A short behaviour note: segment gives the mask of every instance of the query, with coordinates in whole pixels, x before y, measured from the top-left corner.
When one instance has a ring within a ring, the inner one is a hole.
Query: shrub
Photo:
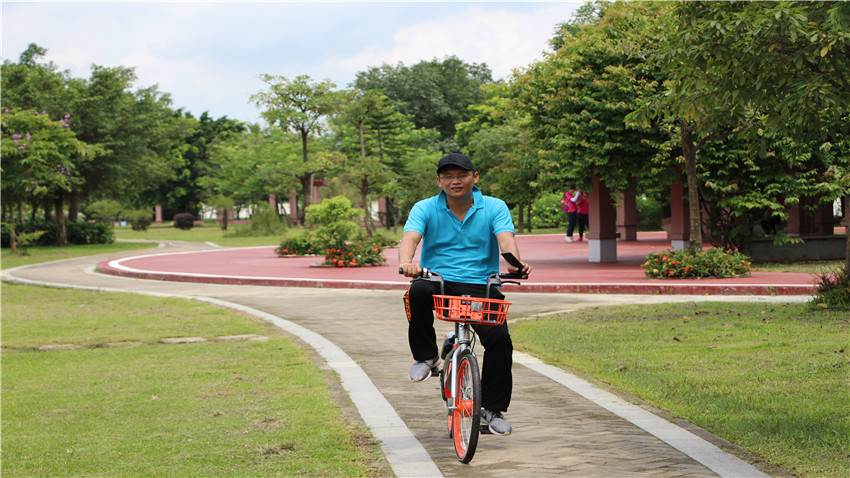
[[[816,307],[828,309],[841,310],[850,310],[850,276],[843,270],[839,270],[833,273],[819,274],[816,286],[816,291],[813,300],[809,302],[809,307],[813,309]]]
[[[531,207],[531,223],[533,228],[551,228],[566,227],[567,223],[567,217],[561,206],[560,201],[563,197],[563,193],[546,193],[534,200]]]
[[[707,250],[694,253],[689,250],[678,250],[668,249],[664,251],[650,253],[642,266],[645,271],[646,278],[695,278],[749,276],[751,263],[744,254],[713,248]]]
[[[31,222],[15,224],[15,234],[19,237],[23,234],[30,234],[39,231],[44,231],[38,238],[33,240],[29,245],[32,246],[48,246],[55,243],[55,238],[56,224],[42,219]],[[2,223],[2,232],[0,232],[0,244],[4,247],[10,247],[10,231],[7,223]]]
[[[110,244],[114,242],[114,231],[111,224],[99,222],[86,222],[70,221],[66,223],[67,236],[69,244]],[[55,226],[54,228],[54,237],[55,235]]]
[[[131,225],[132,230],[137,231],[146,231],[148,226],[153,222],[152,215],[148,210],[132,210],[126,211],[121,214],[122,218],[128,221]]]
[[[378,246],[372,245],[366,242],[358,242],[347,243],[343,247],[335,249],[327,249],[324,264],[339,267],[352,267],[375,266],[384,264],[386,260],[381,253],[382,249]]]
[[[257,205],[251,218],[250,227],[244,230],[240,230],[238,235],[265,236],[282,235],[285,230],[286,225],[276,211],[272,209],[268,203],[261,203]]]
[[[36,243],[41,236],[44,235],[45,231],[33,231],[35,232],[22,233],[16,234],[16,244],[18,248],[18,255],[25,256],[29,255],[28,248],[31,244]]]
[[[197,219],[192,214],[186,213],[179,213],[175,215],[173,220],[174,226],[182,230],[188,230],[194,227],[194,221]]]
[[[111,224],[85,221],[66,221],[66,231],[69,244],[110,244],[114,242],[114,232]],[[38,231],[44,231],[36,239],[34,235],[30,246],[49,246],[55,244],[56,238],[56,224],[50,221],[40,220],[23,224],[17,223],[15,229],[17,235],[34,233]],[[0,242],[3,247],[10,247],[10,242],[8,225],[4,223],[0,235]]]
[[[289,238],[284,239],[281,243],[274,251],[280,256],[297,255],[311,255],[326,249],[318,244],[311,234],[305,233]]]
[[[85,207],[84,211],[87,218],[92,219],[98,222],[110,223],[114,222],[121,212],[121,207],[120,203],[114,200],[100,200],[92,203]]]
[[[321,204],[308,206],[306,210],[306,218],[309,224],[320,226],[313,232],[318,242],[327,248],[336,249],[342,249],[348,240],[359,230],[358,224],[352,220],[363,216],[363,209],[352,208],[350,200],[342,195],[332,198],[323,200]]]

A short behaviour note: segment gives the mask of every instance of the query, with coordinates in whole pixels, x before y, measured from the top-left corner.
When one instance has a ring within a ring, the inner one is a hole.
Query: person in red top
[[[578,241],[583,241],[583,236],[585,231],[588,227],[589,221],[589,204],[587,194],[578,193],[581,195],[576,202],[577,208],[576,220],[578,228]]]
[[[565,238],[566,242],[574,242],[573,236],[573,232],[576,224],[578,207],[577,203],[581,196],[581,192],[572,187],[564,193],[564,198],[560,201],[563,206],[563,210],[567,212],[568,218],[568,225]]]

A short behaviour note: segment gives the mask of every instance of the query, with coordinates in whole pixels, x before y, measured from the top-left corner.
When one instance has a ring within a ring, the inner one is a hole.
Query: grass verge
[[[377,445],[347,421],[331,395],[325,375],[294,342],[271,327],[225,309],[185,300],[2,284],[3,374],[3,476],[32,476],[385,476],[389,473]],[[221,340],[221,336],[255,334],[268,338],[264,342]],[[164,337],[205,337],[202,343],[166,344]]]
[[[75,245],[66,247],[52,246],[36,246],[27,248],[28,255],[12,254],[8,248],[4,248],[0,254],[0,268],[7,269],[21,266],[91,255],[116,253],[156,247],[156,243],[134,243],[119,242],[111,244],[81,245]]]
[[[850,381],[850,317],[824,311],[809,312],[804,304],[697,303],[593,308],[541,319],[518,322],[512,326],[512,336],[517,349],[611,385],[699,426],[796,475],[807,477],[850,476],[850,396],[847,392]]]

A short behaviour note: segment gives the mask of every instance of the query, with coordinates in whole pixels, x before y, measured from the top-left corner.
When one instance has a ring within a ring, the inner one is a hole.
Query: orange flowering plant
[[[688,250],[679,250],[669,249],[649,254],[646,260],[642,265],[647,278],[678,278],[743,277],[750,275],[751,263],[747,256],[736,252],[714,248],[695,252]]]
[[[382,251],[387,247],[394,246],[394,243],[379,235],[376,235],[372,237],[360,238],[354,242],[348,243],[341,247],[335,248],[328,248],[325,257],[324,264],[337,267],[353,267],[376,266],[384,264],[387,259],[382,255]]]

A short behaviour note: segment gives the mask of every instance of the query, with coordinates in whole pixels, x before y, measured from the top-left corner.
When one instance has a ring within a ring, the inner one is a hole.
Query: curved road
[[[548,366],[525,354],[515,352],[513,404],[506,414],[515,429],[510,437],[482,436],[474,462],[463,466],[456,459],[445,429],[444,406],[438,398],[437,380],[414,384],[407,379],[410,362],[400,291],[279,287],[154,281],[112,276],[93,272],[97,263],[114,258],[151,253],[147,250],[108,256],[92,256],[29,266],[3,271],[4,279],[60,286],[190,298],[244,310],[289,332],[317,351],[329,366],[335,370],[361,418],[381,444],[387,460],[396,476],[581,476],[744,477],[767,476],[745,460],[755,460],[716,437],[685,423],[676,425],[557,368]],[[702,300],[741,300],[735,297],[556,294],[523,293],[510,295],[513,319],[597,305]],[[211,244],[162,243],[157,252],[176,252],[209,249]],[[806,297],[750,297],[746,300],[775,301],[802,300]]]

